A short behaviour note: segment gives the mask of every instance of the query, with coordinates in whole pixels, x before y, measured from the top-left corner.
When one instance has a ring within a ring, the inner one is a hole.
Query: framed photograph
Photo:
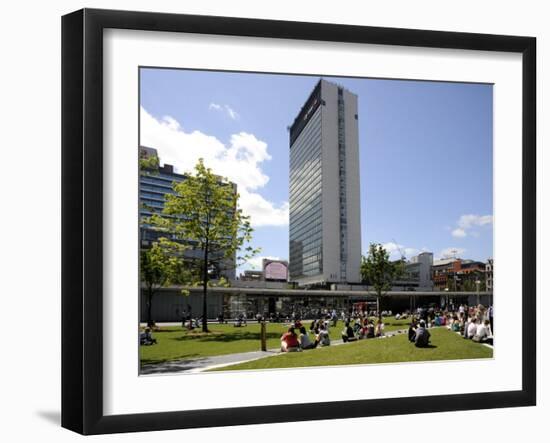
[[[535,38],[221,17],[84,9],[62,17],[62,426],[83,434],[94,434],[525,406],[536,404],[536,154],[536,42]]]

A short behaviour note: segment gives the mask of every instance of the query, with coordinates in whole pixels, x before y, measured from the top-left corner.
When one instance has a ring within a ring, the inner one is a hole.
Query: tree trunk
[[[207,319],[207,296],[208,274],[208,243],[206,243],[204,253],[203,276],[203,296],[202,305],[203,316],[202,327],[202,331],[206,333],[208,332]]]
[[[147,293],[147,320],[147,326],[151,327],[152,325],[152,304],[153,292],[152,288],[148,288]]]

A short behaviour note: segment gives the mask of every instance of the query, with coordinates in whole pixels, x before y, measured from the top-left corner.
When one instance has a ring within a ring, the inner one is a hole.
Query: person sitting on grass
[[[476,335],[477,329],[477,319],[475,318],[471,318],[466,331],[467,336],[466,337],[467,339],[471,339]]]
[[[415,342],[416,332],[417,328],[417,324],[415,320],[413,319],[410,324],[408,331],[408,340],[411,342]]]
[[[157,344],[157,340],[152,336],[151,329],[147,326],[144,331],[140,333],[140,345],[150,345]]]
[[[314,319],[311,323],[310,327],[310,331],[315,334],[319,333],[318,332],[319,321]]]
[[[313,349],[317,347],[318,343],[317,341],[311,341],[311,340],[308,335],[306,329],[302,326],[300,330],[299,342],[301,349],[305,350],[308,349]]]
[[[289,327],[287,332],[281,336],[281,352],[295,352],[300,350],[300,346],[297,335],[296,335],[294,327]]]
[[[329,346],[330,344],[330,338],[329,333],[325,325],[326,324],[321,324],[320,327],[319,332],[317,335],[316,340],[318,344],[319,345],[323,347],[325,346]]]
[[[460,323],[459,319],[457,319],[456,314],[450,323],[449,328],[454,332],[460,332]]]
[[[427,331],[425,321],[421,320],[415,334],[415,346],[418,347],[427,347],[429,344],[430,338],[430,334],[428,330]]]
[[[384,335],[384,324],[382,320],[380,318],[377,323],[375,331],[375,335],[376,337],[380,337]]]
[[[490,320],[486,320],[477,326],[476,333],[472,339],[477,342],[484,343],[492,345],[493,341],[492,333],[490,327]]]
[[[346,322],[344,329],[342,331],[342,339],[344,343],[345,343],[358,340],[357,339],[355,335],[354,331],[349,322]]]
[[[375,336],[375,328],[374,324],[372,320],[366,320],[365,333],[365,338],[374,338]]]

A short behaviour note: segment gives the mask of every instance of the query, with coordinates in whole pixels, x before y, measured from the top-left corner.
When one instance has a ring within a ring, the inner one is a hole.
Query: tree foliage
[[[372,287],[376,294],[379,305],[379,316],[380,314],[380,303],[382,298],[391,288],[395,280],[403,274],[404,270],[404,259],[393,263],[389,258],[389,252],[380,244],[372,242],[369,246],[368,256],[362,256],[361,271],[362,280]]]
[[[160,288],[167,285],[180,283],[188,278],[186,270],[182,265],[180,258],[186,246],[179,244],[175,244],[164,238],[160,238],[159,241],[153,243],[150,248],[140,250],[140,276],[141,280],[145,286],[147,297],[148,319],[148,324],[152,324],[152,318],[151,314],[153,297]]]
[[[161,214],[155,214],[147,221],[157,230],[163,232],[175,243],[189,244],[197,253],[186,263],[195,284],[201,284],[203,289],[203,331],[207,332],[207,287],[211,284],[213,275],[219,276],[221,271],[235,268],[255,255],[258,251],[250,246],[253,230],[250,223],[250,217],[245,215],[238,206],[239,195],[232,184],[226,179],[215,175],[200,159],[196,166],[193,174],[189,174],[183,181],[173,184],[173,193],[166,194],[164,208]],[[217,278],[218,284],[227,284],[226,280]]]
[[[159,160],[158,156],[154,155],[151,155],[147,156],[140,156],[139,162],[140,172],[143,173],[145,172],[154,173],[158,172],[159,166]]]

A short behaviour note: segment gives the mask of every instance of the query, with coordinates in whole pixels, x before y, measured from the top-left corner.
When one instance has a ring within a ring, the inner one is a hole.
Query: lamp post
[[[476,292],[477,304],[479,307],[480,301],[480,295],[479,290],[481,282],[478,278],[475,282],[476,286]]]

